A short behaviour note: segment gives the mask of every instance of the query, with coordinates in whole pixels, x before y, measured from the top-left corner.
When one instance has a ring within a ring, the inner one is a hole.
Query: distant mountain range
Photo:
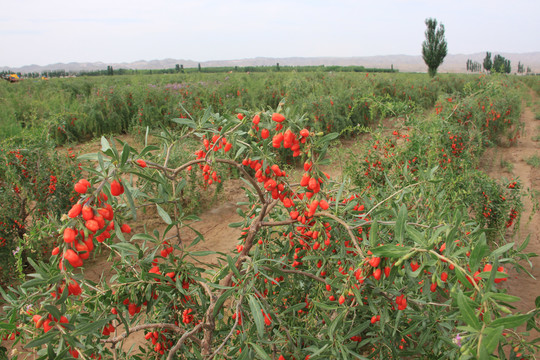
[[[402,72],[428,72],[421,56],[401,55],[387,55],[385,56],[351,57],[299,57],[277,58],[260,57],[234,60],[198,61],[179,59],[169,59],[147,61],[143,60],[127,63],[83,62],[59,63],[42,66],[38,65],[28,65],[17,68],[0,67],[0,71],[10,71],[23,73],[62,70],[69,72],[104,70],[110,65],[115,69],[161,69],[174,68],[176,64],[180,64],[187,68],[197,67],[199,63],[203,67],[242,66],[273,66],[278,63],[282,66],[303,66],[310,65],[314,66],[321,65],[329,66],[333,65],[344,66],[354,65],[369,68],[388,68],[392,67]],[[466,63],[468,59],[482,63],[486,52],[482,53],[447,55],[439,69],[439,73],[466,73]],[[522,53],[500,53],[492,52],[492,56],[499,54],[511,61],[512,73],[517,71],[518,61],[525,65],[525,70],[528,66],[534,72],[540,72],[540,52]]]

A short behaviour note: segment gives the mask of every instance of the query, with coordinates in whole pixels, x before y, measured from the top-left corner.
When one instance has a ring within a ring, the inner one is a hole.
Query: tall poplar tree
[[[447,54],[447,43],[444,34],[445,29],[443,24],[440,24],[437,29],[437,19],[428,18],[424,21],[427,27],[425,34],[426,39],[422,44],[422,55],[424,61],[428,67],[428,73],[432,78],[436,75],[438,67],[442,64],[444,59]]]
[[[492,67],[493,63],[491,59],[491,54],[490,52],[486,52],[486,56],[483,61],[483,65],[484,69],[488,72],[490,72]]]

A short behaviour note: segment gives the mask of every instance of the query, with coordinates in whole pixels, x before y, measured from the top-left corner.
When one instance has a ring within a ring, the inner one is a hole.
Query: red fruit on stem
[[[125,223],[121,227],[121,232],[126,233],[130,233],[131,231],[131,229],[129,225]]]
[[[111,183],[111,194],[114,196],[118,196],[124,193],[124,188],[120,181],[114,180]]]
[[[80,181],[74,185],[74,189],[77,193],[82,194],[86,193],[88,189],[88,186],[84,184]]]
[[[98,231],[100,228],[99,223],[95,220],[93,219],[86,221],[85,225],[87,229],[94,233]]]
[[[78,233],[77,230],[70,228],[66,228],[63,234],[64,242],[69,243],[73,242]]]
[[[321,201],[320,199],[319,206],[322,208],[320,209],[327,210],[329,207],[329,205],[326,200],[322,199]]]
[[[82,209],[82,216],[85,221],[86,221],[90,220],[94,218],[94,213],[93,209],[89,206],[84,205]]]
[[[273,113],[272,118],[273,121],[280,123],[284,121],[285,119],[285,117],[281,114],[277,113]]]
[[[70,218],[74,218],[80,215],[82,208],[82,204],[78,203],[74,205],[73,206],[68,213],[68,217]]]
[[[373,276],[376,280],[380,280],[380,279],[382,275],[382,270],[379,268],[378,268],[373,272]]]
[[[369,260],[369,264],[373,267],[377,267],[380,263],[381,262],[381,258],[379,257],[374,257]]]

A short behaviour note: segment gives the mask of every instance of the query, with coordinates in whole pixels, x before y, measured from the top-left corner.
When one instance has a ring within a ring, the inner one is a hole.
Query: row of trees
[[[481,64],[478,62],[471,59],[467,59],[466,67],[467,71],[474,72],[479,72],[483,70],[487,72],[498,73],[511,73],[511,61],[507,59],[500,55],[497,55],[492,59],[490,52],[486,52],[486,56]],[[527,67],[525,71],[525,65],[518,61],[517,72],[519,74],[528,74],[532,72],[531,68]]]
[[[510,60],[506,59],[502,55],[498,54],[494,56],[493,61],[491,58],[491,53],[486,51],[486,56],[483,61],[483,65],[484,69],[488,72],[495,73],[511,73],[511,64]]]
[[[476,72],[480,72],[482,69],[482,64],[479,63],[479,62],[468,59],[467,62],[467,71]]]

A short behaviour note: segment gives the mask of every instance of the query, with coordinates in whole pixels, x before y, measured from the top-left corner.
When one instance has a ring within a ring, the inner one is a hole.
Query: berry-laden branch
[[[104,343],[109,343],[115,345],[119,342],[126,338],[130,334],[143,330],[156,328],[159,329],[165,329],[180,333],[184,335],[188,334],[189,339],[196,343],[200,346],[201,342],[197,337],[193,336],[194,332],[188,332],[184,329],[176,325],[167,323],[152,323],[150,324],[144,324],[135,326],[131,328],[127,331],[116,337],[109,339],[103,339],[99,342]]]

